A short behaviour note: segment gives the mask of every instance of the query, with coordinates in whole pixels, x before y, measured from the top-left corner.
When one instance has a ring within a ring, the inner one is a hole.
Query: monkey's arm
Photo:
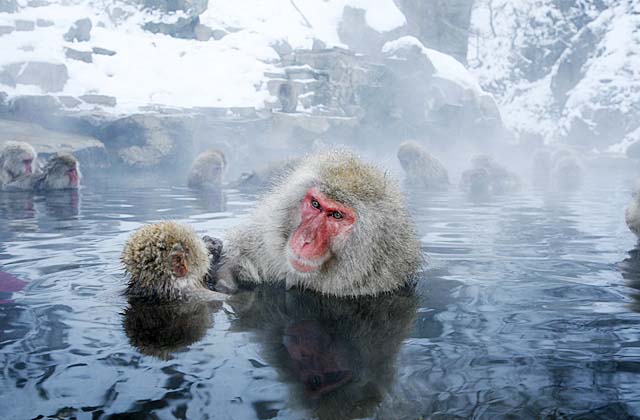
[[[38,174],[28,174],[19,177],[15,180],[3,186],[3,190],[8,191],[28,191],[33,190],[38,181],[41,176]]]
[[[210,263],[209,270],[206,277],[206,283],[209,288],[218,292],[230,294],[237,292],[237,286],[232,274],[227,265],[222,263],[223,257],[223,242],[219,239],[204,235],[203,239],[206,245],[210,255]]]

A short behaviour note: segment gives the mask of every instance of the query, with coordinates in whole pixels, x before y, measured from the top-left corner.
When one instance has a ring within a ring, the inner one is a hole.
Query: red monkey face
[[[68,177],[70,186],[75,187],[77,187],[79,183],[79,177],[77,169],[74,167],[67,170],[66,174]]]
[[[33,160],[34,159],[29,156],[25,156],[22,161],[24,168],[24,173],[27,174],[31,174],[33,171],[32,166]]]
[[[301,222],[294,232],[289,241],[289,248],[288,257],[291,265],[297,272],[309,273],[319,269],[332,255],[331,248],[332,242],[339,238],[343,238],[351,232],[356,220],[356,213],[353,209],[328,198],[315,188],[310,188],[301,203]]]

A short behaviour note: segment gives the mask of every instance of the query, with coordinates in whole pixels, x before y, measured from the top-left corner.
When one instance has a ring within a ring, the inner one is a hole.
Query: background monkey
[[[37,156],[35,149],[30,144],[23,142],[8,141],[0,149],[0,188],[14,181],[21,176],[32,174],[37,171],[37,164],[36,160]]]
[[[414,141],[404,141],[399,147],[397,154],[400,163],[406,174],[406,179],[408,184],[414,186],[429,189],[447,189],[449,185],[449,180],[448,173],[443,164],[430,154],[427,151],[423,146]]]
[[[219,189],[222,185],[222,177],[227,165],[226,158],[223,152],[217,149],[210,149],[197,156],[189,172],[187,183],[190,188],[199,189]]]
[[[372,165],[363,163],[354,155],[347,152],[335,151],[307,156],[286,179],[258,202],[256,209],[248,221],[230,232],[225,247],[224,259],[218,275],[217,289],[221,291],[234,291],[236,280],[256,283],[285,281],[288,286],[299,285],[327,295],[344,296],[372,295],[400,288],[418,271],[422,258],[419,242],[397,186],[385,173]]]
[[[57,153],[52,155],[43,168],[41,173],[31,173],[25,174],[4,186],[4,190],[38,191],[42,191],[68,189],[75,189],[79,188],[81,177],[78,160],[72,155],[65,153]]]

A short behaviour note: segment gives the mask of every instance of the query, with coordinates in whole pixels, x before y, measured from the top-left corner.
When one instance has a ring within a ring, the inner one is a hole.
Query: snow
[[[405,17],[391,0],[210,0],[208,9],[200,17],[201,23],[213,29],[223,29],[229,32],[222,40],[205,42],[178,39],[141,30],[142,25],[149,21],[174,22],[185,13],[162,14],[137,8],[124,2],[79,0],[74,2],[61,1],[44,7],[25,7],[15,14],[0,13],[0,24],[13,26],[16,19],[36,20],[43,19],[53,21],[55,25],[28,32],[15,32],[0,37],[0,66],[21,61],[41,61],[66,64],[70,78],[63,91],[54,94],[78,96],[91,93],[113,96],[119,101],[113,112],[130,112],[147,105],[166,105],[174,107],[247,107],[262,108],[269,97],[264,73],[277,71],[274,65],[279,57],[271,46],[275,41],[286,40],[295,48],[310,48],[315,37],[330,46],[342,46],[337,32],[346,5],[364,10],[367,23],[374,29],[381,32],[392,30],[405,24]],[[90,42],[70,42],[63,41],[63,35],[75,21],[89,16],[93,24]],[[64,47],[89,52],[93,46],[117,51],[115,56],[93,55],[93,64],[65,58]],[[13,87],[0,84],[0,89],[10,95],[45,94],[37,86],[21,85]],[[116,7],[125,11],[124,15],[116,17]]]
[[[466,89],[471,90],[480,94],[484,94],[475,76],[468,71],[465,66],[454,58],[448,55],[426,47],[416,38],[412,36],[405,36],[385,43],[382,48],[382,52],[392,57],[397,51],[412,48],[416,48],[426,56],[435,68],[434,77],[450,81]]]

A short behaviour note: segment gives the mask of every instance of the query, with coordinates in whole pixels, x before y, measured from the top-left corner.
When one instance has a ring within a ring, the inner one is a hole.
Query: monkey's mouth
[[[330,255],[325,255],[313,260],[307,259],[299,256],[295,254],[293,250],[289,247],[287,247],[287,258],[289,263],[294,270],[301,273],[310,273],[316,271],[326,262]]]

